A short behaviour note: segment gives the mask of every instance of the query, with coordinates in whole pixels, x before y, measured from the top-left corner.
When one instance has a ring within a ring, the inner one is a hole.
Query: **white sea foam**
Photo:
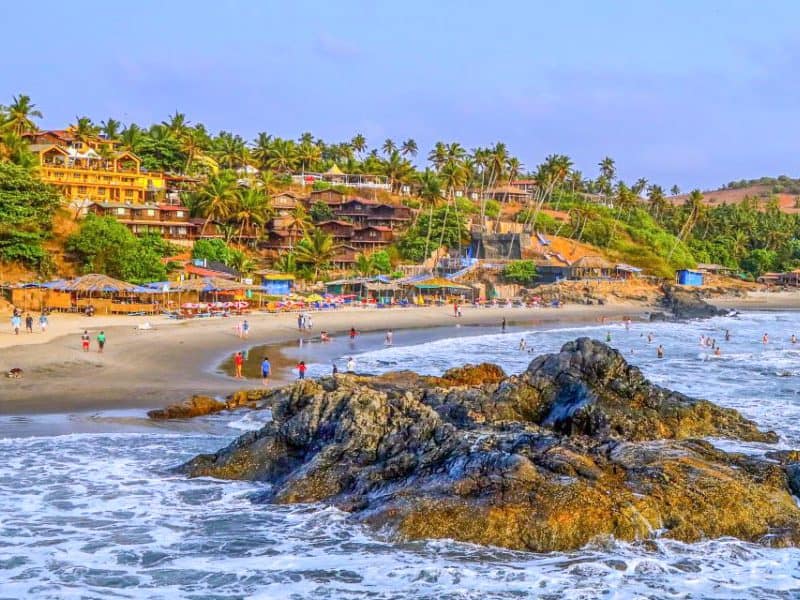
[[[346,514],[319,505],[275,506],[252,503],[261,484],[185,478],[168,470],[197,453],[213,451],[231,441],[221,428],[214,433],[182,433],[85,434],[0,440],[0,598],[393,598],[467,599],[490,598],[792,598],[800,596],[800,550],[770,548],[729,539],[686,544],[658,538],[637,543],[608,542],[573,552],[538,555],[446,541],[398,543],[385,534],[353,524]],[[536,353],[556,351],[562,343],[581,334],[602,338],[610,330],[614,344],[649,376],[662,384],[736,408],[785,437],[783,443],[800,447],[800,401],[796,377],[775,375],[776,371],[800,371],[800,352],[786,341],[800,326],[799,314],[759,314],[694,323],[634,325],[630,330],[609,326],[487,335],[432,342],[414,347],[396,346],[357,356],[360,370],[378,372],[402,367],[434,374],[463,362],[498,361],[509,373],[524,370],[531,356],[516,349],[523,334]],[[247,413],[222,416],[230,431],[260,428],[269,413]],[[723,346],[722,360],[697,361],[699,334],[714,336]],[[771,446],[715,440],[722,448],[759,454]],[[765,329],[775,341],[764,348],[759,339]],[[658,343],[667,349],[664,361],[654,357]],[[724,329],[730,328],[734,338],[724,343]],[[645,340],[650,330],[656,335],[652,344]]]

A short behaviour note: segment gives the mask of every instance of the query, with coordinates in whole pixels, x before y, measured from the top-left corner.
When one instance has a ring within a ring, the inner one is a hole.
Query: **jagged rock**
[[[226,403],[214,399],[206,396],[199,395],[195,395],[179,404],[170,405],[163,409],[152,410],[147,413],[149,418],[158,420],[165,419],[171,419],[188,418],[215,413],[226,409]]]
[[[326,502],[352,513],[354,519],[380,527],[391,526],[402,538],[445,538],[537,551],[567,550],[607,536],[630,540],[657,534],[686,541],[725,536],[776,544],[794,544],[800,540],[800,512],[792,496],[791,471],[798,455],[787,454],[767,460],[723,452],[694,437],[707,436],[775,442],[775,433],[762,432],[736,412],[652,385],[614,349],[583,337],[565,345],[559,353],[537,357],[523,374],[497,380],[497,370],[481,367],[491,381],[475,384],[477,370],[458,372],[462,377],[424,377],[407,373],[370,377],[347,375],[295,383],[270,394],[274,419],[259,431],[247,433],[216,454],[200,455],[179,469],[189,475],[269,482],[259,500],[278,503]]]
[[[674,286],[664,286],[664,296],[661,301],[662,306],[668,311],[672,313],[675,319],[682,320],[700,318],[707,318],[726,314],[727,311],[718,308],[705,301],[698,290],[692,290]]]

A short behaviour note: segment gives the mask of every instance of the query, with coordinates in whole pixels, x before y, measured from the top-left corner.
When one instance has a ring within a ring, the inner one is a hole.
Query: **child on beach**
[[[99,334],[97,335],[98,351],[99,353],[103,353],[103,351],[106,341],[106,336],[102,330],[101,330]]]
[[[49,319],[47,314],[46,312],[42,312],[39,318],[39,322],[40,328],[41,333],[46,333],[47,328]]]
[[[241,336],[246,339],[248,337],[249,333],[250,326],[247,320],[244,320],[241,325]]]
[[[84,352],[89,352],[90,346],[90,337],[88,333],[88,330],[85,330],[81,337],[81,342],[82,348]]]
[[[19,335],[20,330],[21,326],[21,317],[15,313],[11,319],[11,324],[15,335]]]
[[[26,315],[25,321],[26,331],[29,333],[33,333],[33,325],[34,321],[32,316],[28,312]]]
[[[304,362],[305,361],[300,361],[297,366],[298,373],[298,377],[301,381],[305,379],[305,375],[307,368]]]

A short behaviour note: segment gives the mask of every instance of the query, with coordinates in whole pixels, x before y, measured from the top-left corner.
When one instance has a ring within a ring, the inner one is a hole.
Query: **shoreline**
[[[26,372],[22,379],[0,378],[0,415],[70,414],[117,409],[151,409],[182,401],[195,393],[221,397],[238,390],[260,387],[260,379],[233,379],[220,371],[222,364],[237,351],[266,346],[283,355],[275,366],[271,387],[276,387],[290,381],[292,359],[284,355],[284,349],[298,343],[297,313],[247,315],[252,334],[244,341],[234,334],[234,326],[240,317],[177,322],[159,318],[88,319],[84,317],[62,316],[44,339],[38,334],[20,334],[23,343],[14,344],[14,335],[0,336],[0,370],[18,366]],[[461,319],[454,318],[451,307],[372,309],[352,309],[312,312],[314,324],[313,337],[325,330],[335,337],[345,337],[351,326],[362,332],[366,344],[374,333],[394,329],[398,345],[407,345],[396,333],[417,331],[409,345],[422,337],[433,339],[445,337],[449,326],[482,327],[499,327],[503,318],[507,319],[509,330],[577,323],[598,322],[603,319],[639,318],[656,309],[643,304],[620,303],[603,305],[567,305],[561,308],[466,308]],[[109,338],[104,353],[98,354],[93,340],[90,354],[80,350],[80,332],[88,327],[93,338],[102,327]],[[154,325],[152,330],[138,331],[135,326],[146,321]],[[432,334],[419,336],[419,330]]]

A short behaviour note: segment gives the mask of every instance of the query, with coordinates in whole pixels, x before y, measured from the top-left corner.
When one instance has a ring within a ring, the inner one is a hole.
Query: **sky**
[[[143,125],[161,121],[177,110],[214,131],[233,131],[251,141],[259,131],[294,139],[307,130],[329,142],[345,141],[362,132],[371,146],[380,146],[385,138],[416,140],[420,148],[419,164],[436,141],[457,141],[469,149],[502,141],[531,170],[549,154],[567,154],[587,178],[597,176],[597,164],[605,155],[615,159],[620,177],[630,182],[640,177],[667,187],[711,189],[732,180],[784,174],[800,177],[800,122],[798,118],[800,39],[796,34],[800,2],[761,0],[517,1],[425,0],[386,1],[220,0],[209,2],[170,0],[132,2],[40,0],[3,6],[3,44],[0,53],[0,103],[9,103],[13,94],[28,94],[44,114],[41,127],[60,128],[85,115],[99,121],[110,117]]]

